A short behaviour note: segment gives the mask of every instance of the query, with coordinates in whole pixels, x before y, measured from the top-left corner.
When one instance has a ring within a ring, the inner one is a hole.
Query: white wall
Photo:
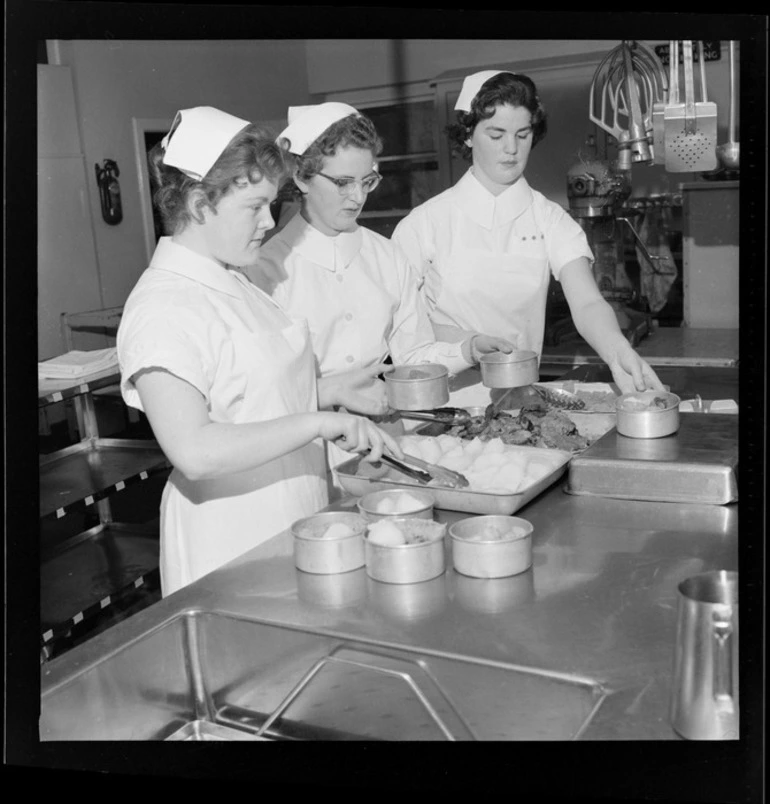
[[[70,66],[73,78],[76,112],[81,134],[104,307],[121,305],[147,264],[131,119],[172,119],[177,109],[210,104],[247,119],[258,121],[282,120],[288,104],[300,104],[309,102],[304,40],[164,41],[75,40],[55,43],[49,50],[49,58]],[[116,160],[121,171],[119,179],[122,193],[123,222],[113,227],[102,220],[93,167],[107,158]]]

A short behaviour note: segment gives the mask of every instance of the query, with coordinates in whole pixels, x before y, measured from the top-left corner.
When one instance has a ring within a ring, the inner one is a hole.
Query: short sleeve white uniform
[[[452,374],[471,366],[461,355],[461,343],[436,342],[426,307],[419,290],[418,279],[401,252],[390,240],[363,227],[331,237],[322,233],[297,214],[261,248],[254,281],[293,316],[305,318],[308,322],[320,377],[377,364],[390,354],[394,364],[433,362],[445,365]],[[333,444],[327,444],[329,466],[334,468],[351,457]]]
[[[148,269],[144,272],[126,302],[117,338],[122,394],[127,404],[143,409],[132,377],[141,369],[162,368],[193,385],[203,395],[212,421],[232,423],[258,422],[317,409],[317,392],[312,347],[305,322],[292,320],[285,311],[238,272],[226,269],[165,237],[160,240]],[[314,513],[327,504],[323,444],[316,441],[253,470],[215,479],[191,481],[174,468],[164,489],[161,507],[161,574],[163,595],[170,594],[289,527],[297,519]]]
[[[547,296],[550,274],[558,280],[563,266],[580,257],[594,259],[584,232],[563,208],[531,188],[523,177],[497,197],[491,194],[469,170],[454,186],[416,208],[396,226],[392,237],[423,281],[422,290],[433,321],[512,340],[520,348],[542,353]],[[478,369],[470,369],[454,382],[455,389],[476,387],[473,392],[453,394],[452,404],[486,404],[489,400],[488,390],[481,387]]]

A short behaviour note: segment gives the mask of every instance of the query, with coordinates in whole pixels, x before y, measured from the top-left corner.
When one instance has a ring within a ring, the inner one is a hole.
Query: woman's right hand
[[[352,414],[331,412],[321,412],[317,414],[319,418],[319,436],[326,440],[334,442],[337,447],[349,452],[363,452],[369,449],[370,453],[363,459],[373,463],[379,460],[385,448],[397,458],[403,458],[403,453],[395,439],[366,418]]]

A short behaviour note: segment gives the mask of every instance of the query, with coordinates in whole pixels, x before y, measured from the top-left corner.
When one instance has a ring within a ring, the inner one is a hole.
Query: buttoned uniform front
[[[437,342],[418,285],[418,278],[394,243],[363,226],[328,237],[305,220],[302,214],[297,214],[261,248],[256,270],[250,272],[251,278],[293,316],[305,318],[308,322],[320,377],[377,364],[390,354],[394,364],[437,363],[445,365],[451,373],[463,371],[471,365],[461,354],[461,343]],[[351,456],[328,443],[330,465],[334,467]]]
[[[317,389],[313,352],[305,320],[293,320],[272,299],[250,283],[246,277],[163,237],[159,242],[151,262],[126,301],[117,340],[122,395],[127,404],[142,410],[142,404],[132,378],[141,369],[162,368],[192,385],[203,395],[212,422],[233,423],[257,422],[317,410]],[[171,472],[161,501],[161,580],[164,597],[288,528],[295,521],[327,505],[323,444],[318,440],[254,469],[222,477],[192,481],[176,469]]]
[[[531,188],[523,176],[496,197],[481,184],[470,169],[454,186],[417,207],[398,224],[392,236],[422,280],[422,290],[431,318],[436,324],[454,326],[508,339],[519,349],[541,353],[544,339],[545,315],[550,275],[558,280],[563,266],[580,257],[594,260],[584,232],[563,208]],[[482,385],[478,368],[472,368],[452,380],[450,404],[458,406],[487,405],[491,398],[489,390]]]

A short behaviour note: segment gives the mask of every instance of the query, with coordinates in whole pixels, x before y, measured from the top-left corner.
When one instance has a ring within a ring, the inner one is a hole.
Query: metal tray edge
[[[434,505],[438,508],[468,513],[509,515],[516,512],[556,482],[565,474],[572,456],[568,453],[558,450],[548,450],[551,454],[556,453],[562,455],[564,461],[547,475],[525,490],[514,494],[502,494],[487,492],[477,492],[426,486],[406,480],[378,479],[363,478],[351,473],[358,464],[361,458],[354,458],[338,466],[335,470],[342,488],[353,495],[359,496],[374,491],[390,488],[419,489],[430,492],[434,497]],[[528,447],[520,447],[516,449],[532,452],[542,452],[542,448]]]

